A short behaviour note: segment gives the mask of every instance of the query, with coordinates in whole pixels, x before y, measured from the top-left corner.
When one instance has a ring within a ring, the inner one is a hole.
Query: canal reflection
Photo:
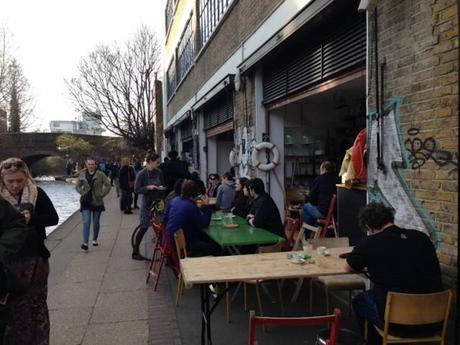
[[[59,216],[59,221],[58,225],[46,228],[47,235],[54,230],[75,212],[79,209],[79,202],[80,196],[75,189],[75,185],[61,181],[47,180],[46,181],[42,179],[43,180],[37,181],[38,186],[40,186],[47,194],[51,200],[53,204],[56,209]]]

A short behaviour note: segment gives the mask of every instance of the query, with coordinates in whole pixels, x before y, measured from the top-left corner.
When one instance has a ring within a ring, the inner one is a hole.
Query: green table
[[[264,245],[273,244],[284,240],[284,238],[263,229],[250,226],[243,217],[235,216],[232,223],[240,225],[236,228],[224,228],[224,220],[214,220],[215,218],[219,218],[223,219],[223,215],[218,212],[213,215],[209,228],[203,229],[203,232],[214,241],[222,247],[236,247],[246,245]]]

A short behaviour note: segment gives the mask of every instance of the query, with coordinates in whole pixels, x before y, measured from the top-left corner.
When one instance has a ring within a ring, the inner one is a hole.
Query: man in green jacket
[[[0,267],[7,260],[10,255],[19,251],[22,247],[26,239],[28,231],[24,216],[20,213],[7,201],[0,196]],[[2,341],[6,323],[8,321],[9,309],[4,305],[0,305],[0,345]],[[6,302],[8,295],[7,286],[2,284],[6,283],[2,280],[0,283],[0,300]]]
[[[87,158],[85,162],[86,169],[83,169],[79,175],[76,188],[77,192],[81,194],[80,205],[81,205],[80,210],[82,214],[83,222],[83,242],[81,248],[88,251],[89,235],[91,223],[91,217],[93,220],[93,246],[98,246],[98,237],[100,225],[100,218],[101,214],[105,209],[103,199],[110,191],[111,187],[110,181],[103,172],[96,170],[96,164],[95,160],[91,158]]]

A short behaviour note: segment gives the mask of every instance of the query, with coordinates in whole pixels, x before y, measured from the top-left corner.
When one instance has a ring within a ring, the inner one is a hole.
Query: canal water
[[[59,221],[58,225],[46,228],[47,235],[54,230],[67,219],[76,211],[79,209],[79,203],[80,195],[76,192],[74,184],[63,182],[65,181],[55,181],[54,178],[41,178],[37,181],[37,185],[43,189],[49,197],[53,203],[53,204],[56,209],[59,216]]]

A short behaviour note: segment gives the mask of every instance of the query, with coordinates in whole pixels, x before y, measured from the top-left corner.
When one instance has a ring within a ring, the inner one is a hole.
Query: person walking
[[[136,178],[135,185],[135,192],[143,196],[142,197],[140,212],[140,228],[136,236],[132,254],[132,259],[137,260],[143,260],[145,259],[141,254],[140,256],[139,248],[145,233],[150,225],[150,207],[155,200],[164,198],[164,180],[162,171],[159,169],[160,163],[160,156],[155,153],[149,153],[146,158],[146,167],[139,172]]]
[[[93,222],[93,246],[98,246],[98,239],[100,224],[100,218],[101,214],[105,209],[103,199],[110,191],[110,182],[106,175],[102,171],[96,170],[96,161],[92,158],[87,158],[85,162],[86,169],[84,169],[79,173],[76,189],[79,194],[81,194],[80,203],[80,210],[82,214],[83,224],[83,241],[81,248],[86,251],[88,250],[89,236],[91,224],[91,217]]]
[[[121,168],[119,174],[119,182],[121,191],[120,206],[120,210],[127,214],[132,214],[131,208],[133,188],[134,188],[134,183],[136,175],[133,167],[129,165],[129,158],[123,158],[121,162]]]
[[[40,345],[49,345],[49,339],[50,323],[47,302],[47,287],[49,271],[49,261],[50,253],[44,243],[46,236],[46,227],[58,224],[58,215],[52,203],[47,195],[41,188],[36,186],[24,161],[17,158],[10,158],[0,163],[0,195],[15,208],[23,213],[23,217],[27,225],[27,235],[21,249],[7,259],[5,263],[10,272],[18,279],[17,283],[25,289],[22,294],[15,297],[11,304],[12,312],[5,326],[3,340],[4,344],[13,345],[35,344]]]
[[[140,161],[136,158],[133,158],[132,166],[133,166],[136,176],[142,169],[142,165]],[[138,194],[134,189],[133,196],[133,209],[138,209]]]

